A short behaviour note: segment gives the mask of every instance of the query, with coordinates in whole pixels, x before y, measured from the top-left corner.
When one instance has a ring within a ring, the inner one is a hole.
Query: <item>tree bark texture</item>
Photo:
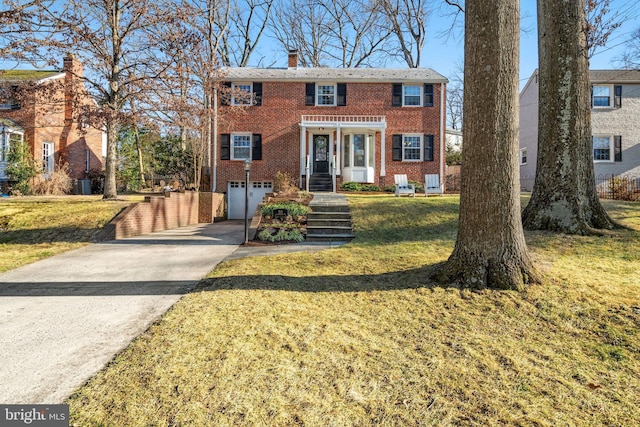
[[[522,230],[519,185],[519,170],[517,158],[518,140],[519,0],[475,0],[466,3],[465,24],[465,57],[463,138],[465,142],[462,160],[460,214],[457,239],[452,255],[435,275],[442,282],[457,282],[463,287],[478,288],[523,289],[526,284],[539,281],[539,276],[530,258]]]
[[[538,0],[539,84],[538,138],[538,151],[536,175],[532,197],[523,214],[523,224],[528,229],[557,231],[571,234],[590,234],[596,229],[609,229],[613,227],[613,223],[599,201],[595,185],[591,132],[590,97],[590,85],[586,39],[586,21],[584,0]]]
[[[106,125],[107,141],[105,165],[105,178],[103,199],[117,199],[117,186],[116,182],[117,164],[117,145],[118,129],[115,123],[108,121]]]

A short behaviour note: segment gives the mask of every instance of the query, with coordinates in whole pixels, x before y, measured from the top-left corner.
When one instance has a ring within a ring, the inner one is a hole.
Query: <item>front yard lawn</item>
[[[438,286],[426,278],[432,266],[447,259],[455,241],[459,198],[403,198],[349,195],[357,239],[340,249],[241,259],[222,263],[196,291],[184,297],[159,321],[70,399],[72,425],[85,426],[254,426],[305,425],[312,426],[417,425],[628,426],[640,423],[640,207],[637,203],[605,202],[611,214],[632,229],[611,232],[599,237],[577,237],[538,232],[526,234],[529,246],[548,281],[521,292],[487,290],[476,292]]]
[[[0,269],[0,273],[60,253],[88,244],[115,215],[131,203],[130,199],[117,201],[102,201],[99,196],[76,196],[38,197],[17,197],[0,200]]]

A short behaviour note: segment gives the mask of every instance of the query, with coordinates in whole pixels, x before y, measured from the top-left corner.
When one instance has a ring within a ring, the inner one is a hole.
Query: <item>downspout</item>
[[[445,176],[444,175],[445,155],[446,155],[444,146],[445,142],[446,123],[445,116],[445,83],[441,83],[441,95],[440,106],[441,104],[440,121],[441,126],[440,135],[440,182],[439,184],[441,189],[444,189]]]
[[[217,93],[217,88],[214,88],[214,97],[213,104],[214,108],[213,125],[213,133],[212,138],[213,144],[211,161],[212,159],[212,192],[216,192],[217,186],[217,128],[218,124],[217,119],[218,110]]]

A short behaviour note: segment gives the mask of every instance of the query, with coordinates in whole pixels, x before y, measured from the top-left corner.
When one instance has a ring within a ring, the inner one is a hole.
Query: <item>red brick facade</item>
[[[78,119],[77,108],[94,102],[84,88],[79,76],[82,76],[82,65],[71,56],[64,59],[64,69],[58,73],[53,73],[48,77],[37,81],[37,90],[25,96],[19,109],[11,109],[0,110],[0,117],[12,120],[24,129],[24,138],[29,144],[36,161],[41,164],[43,157],[43,143],[53,143],[55,165],[69,164],[70,177],[77,179],[87,178],[90,171],[100,171],[103,165],[102,150],[102,131],[89,126],[81,126]]]
[[[266,79],[260,81],[262,88],[261,104],[248,107],[219,106],[220,118],[217,135],[245,132],[262,135],[262,160],[252,160],[251,180],[273,180],[277,171],[286,172],[295,178],[305,174],[301,167],[301,123],[303,115],[362,116],[383,116],[387,129],[375,129],[367,132],[375,136],[375,175],[373,183],[382,187],[394,184],[393,174],[407,174],[409,180],[424,182],[424,174],[442,174],[442,143],[444,128],[444,104],[446,83],[433,83],[433,106],[392,106],[392,96],[393,84],[402,82],[359,82],[346,79],[346,106],[305,106],[305,81],[270,81]],[[393,161],[393,136],[397,134],[433,135],[433,161]],[[243,180],[243,161],[217,160],[217,191],[226,192],[228,181]],[[337,150],[341,146],[336,144],[337,128],[323,128],[324,133],[332,134],[334,146]],[[319,127],[307,127],[305,141],[311,133],[321,132]],[[341,133],[350,132],[348,124],[341,124]],[[382,132],[385,133],[385,152],[382,153]],[[217,159],[221,159],[221,145],[217,144]],[[381,170],[383,153],[385,158],[385,173]]]

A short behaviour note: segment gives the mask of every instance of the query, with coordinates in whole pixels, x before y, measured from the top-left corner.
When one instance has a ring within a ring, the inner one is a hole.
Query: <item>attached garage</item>
[[[244,219],[245,211],[245,181],[229,181],[228,186],[228,219]],[[272,192],[273,184],[269,181],[254,181],[249,183],[249,187],[248,196],[249,200],[248,207],[249,217],[252,217],[258,206],[262,201],[266,194]]]

